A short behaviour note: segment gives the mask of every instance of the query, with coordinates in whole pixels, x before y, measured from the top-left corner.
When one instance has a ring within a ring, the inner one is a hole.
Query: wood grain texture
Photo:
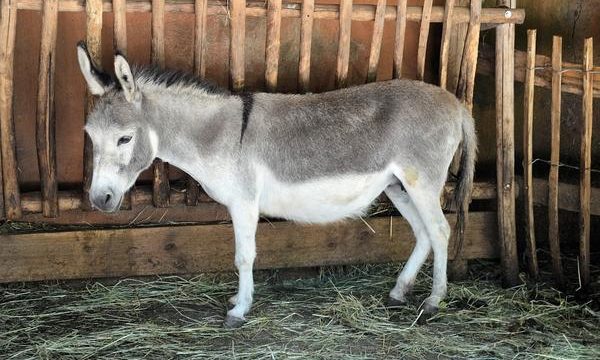
[[[453,25],[449,40],[448,63],[448,70],[446,87],[445,88],[453,94],[457,94],[458,82],[459,82],[460,72],[468,28],[468,23],[458,23],[453,20]],[[469,9],[470,0],[458,0],[454,10],[455,12],[464,7]],[[495,58],[495,49],[493,49],[490,54]]]
[[[525,18],[525,9],[512,9],[509,17],[506,16],[506,10],[502,8],[487,8],[482,11],[482,23],[499,24],[509,23],[522,24]],[[374,21],[376,9],[374,5],[361,4],[353,6],[352,21]],[[339,6],[332,4],[320,4],[315,6],[315,19],[339,19]],[[194,0],[177,0],[179,1],[166,3],[164,11],[171,12],[194,13]],[[267,17],[266,2],[258,0],[247,1],[246,16],[251,17]],[[208,9],[208,15],[228,15],[228,2],[224,0],[211,0]],[[59,11],[72,12],[79,12],[84,11],[84,5],[82,0],[61,0],[59,4]],[[126,7],[127,12],[151,12],[151,0],[128,1]],[[288,3],[282,11],[283,17],[296,18],[301,18],[301,4]],[[19,0],[19,9],[30,10],[41,10],[43,0]],[[422,6],[409,6],[407,10],[407,20],[413,22],[420,22],[422,15]],[[456,8],[453,23],[467,23],[470,18],[470,11],[466,8]],[[442,23],[444,15],[444,6],[433,6],[430,22]],[[386,20],[392,20],[396,19],[397,6],[391,5],[386,7]],[[110,0],[104,0],[103,11],[112,13],[114,6]]]
[[[417,80],[423,80],[424,78],[425,65],[427,45],[429,34],[431,15],[433,0],[424,0],[422,14],[422,19],[421,17],[419,36],[417,52]]]
[[[151,53],[152,63],[160,68],[165,68],[165,35],[164,37],[165,27],[164,13],[165,4],[165,0],[152,0],[152,30]],[[170,187],[168,173],[168,164],[159,159],[155,159],[153,163],[153,202],[155,207],[164,208],[169,207],[169,201]]]
[[[231,224],[190,226],[79,231],[0,236],[0,282],[99,277],[131,276],[161,274],[182,274],[199,272],[233,270],[233,230]],[[412,232],[407,222],[399,217],[392,217],[366,219],[375,234],[360,219],[325,226],[311,225],[298,225],[287,222],[260,223],[257,234],[257,269],[400,261],[406,259],[412,250],[414,243]],[[498,256],[495,240],[496,227],[494,213],[472,213],[471,225],[467,230],[465,253],[466,258],[490,258]],[[453,225],[454,216],[449,215],[448,220]]]
[[[532,170],[533,152],[533,133],[534,111],[534,87],[535,69],[536,41],[536,30],[528,30],[527,35],[528,39],[527,44],[527,70],[525,79],[524,96],[524,114],[523,137],[523,164],[524,176],[523,199],[525,215],[525,228],[526,248],[529,273],[534,278],[539,278],[539,271],[537,255],[533,201],[533,174]]]
[[[127,55],[127,28],[126,19],[127,5],[126,0],[112,0],[113,15],[114,23],[113,27],[114,37],[114,44],[115,48],[125,55]]]
[[[407,16],[407,0],[398,0],[396,11],[395,41],[394,50],[393,73],[393,77],[397,79],[402,77],[402,68],[403,64],[405,36],[406,32]]]
[[[0,0],[0,142],[2,161],[2,174],[4,197],[4,209],[6,218],[11,220],[20,218],[22,214],[20,202],[20,193],[17,174],[18,168],[15,147],[15,141],[13,117],[13,93],[14,89],[13,85],[14,55],[16,30],[17,16],[17,0]]]
[[[549,227],[548,232],[548,237],[552,261],[552,266],[556,284],[559,288],[564,288],[565,282],[562,266],[560,250],[559,228],[558,207],[558,186],[559,174],[560,152],[560,132],[561,110],[561,88],[562,66],[562,38],[557,36],[553,36],[552,63],[552,69],[553,73],[552,90],[551,127],[551,165],[549,173],[548,214]]]
[[[103,17],[102,5],[102,0],[87,0],[85,9],[86,15],[86,46],[91,59],[99,70],[102,70],[101,57]],[[90,200],[89,195],[93,173],[93,152],[92,143],[87,133],[84,133],[83,166],[83,181],[82,201],[81,205],[82,209],[88,211],[92,210],[92,206]],[[94,107],[94,96],[89,93],[86,87],[86,94],[85,99],[86,103],[85,110],[85,117],[87,120],[87,114],[91,112]]]
[[[366,82],[371,82],[376,81],[382,44],[384,26],[385,14],[386,0],[378,0],[377,5],[371,43],[369,59]]]
[[[43,214],[47,217],[56,217],[58,213],[58,188],[56,162],[56,150],[54,104],[54,89],[56,49],[58,18],[58,0],[47,0],[44,4],[42,15],[42,23],[38,78],[36,129],[36,145],[41,188]]]
[[[473,105],[473,98],[477,63],[480,32],[481,1],[477,0],[473,0],[471,3],[471,19],[469,23],[465,42],[460,70],[460,74],[457,87],[457,95],[471,112],[472,111]]]
[[[281,16],[282,0],[269,0],[268,5],[267,28],[266,42],[265,47],[266,51],[265,68],[265,84],[268,92],[277,92],[278,73],[280,52],[281,36]]]
[[[501,255],[504,283],[508,286],[516,285],[519,281],[518,275],[519,269],[517,250],[515,210],[514,146],[514,36],[515,30],[513,24],[502,24],[497,27],[496,32],[496,126],[498,202],[498,227],[501,246]]]
[[[303,0],[302,5],[300,40],[299,60],[298,79],[298,90],[303,93],[310,91],[310,77],[311,55],[312,37],[314,18],[314,0]]]
[[[452,33],[453,19],[452,20],[455,4],[455,0],[447,0],[445,4],[445,9],[443,21],[442,37],[441,41],[440,50],[440,56],[439,79],[441,88],[446,89],[447,87],[448,69],[449,51],[450,41]]]
[[[206,62],[205,58],[206,54],[206,29],[208,10],[208,0],[196,0],[194,8],[195,13],[194,46],[194,73],[199,77],[203,79],[205,78],[206,66]]]
[[[336,68],[336,88],[342,88],[348,86],[348,74],[350,54],[351,35],[352,13],[352,0],[340,0],[339,34]]]
[[[231,18],[230,27],[231,34],[230,51],[230,69],[231,87],[233,91],[238,92],[243,91],[245,86],[245,33],[246,11],[246,5],[244,0],[230,0],[230,14]]]
[[[579,261],[581,278],[581,286],[587,289],[590,285],[590,231],[591,223],[590,214],[591,192],[591,166],[592,144],[593,112],[593,75],[591,72],[593,68],[593,38],[587,38],[584,43],[583,60],[583,84],[582,117],[583,123],[581,129],[580,162],[580,216],[579,220],[580,230],[580,257]]]
[[[580,212],[580,198],[579,183],[577,185],[559,182],[559,192],[560,194],[558,206],[561,209],[573,212]],[[533,178],[533,201],[535,206],[548,206],[548,179]],[[600,216],[600,188],[590,188],[590,215]],[[519,178],[519,182],[523,182],[523,178]]]
[[[582,95],[582,82],[583,80],[582,65],[569,62],[563,61],[563,67],[574,70],[563,73],[561,81],[561,92]],[[552,85],[552,57],[536,54],[535,68],[539,68],[535,74],[535,86],[551,89]],[[477,72],[484,75],[489,75],[493,74],[494,70],[495,51],[489,45],[481,44],[479,54],[480,54],[478,63]],[[515,80],[521,82],[525,81],[527,54],[525,51],[515,51]],[[592,69],[596,76],[592,76],[593,98],[599,98],[600,96],[600,66],[596,66]]]

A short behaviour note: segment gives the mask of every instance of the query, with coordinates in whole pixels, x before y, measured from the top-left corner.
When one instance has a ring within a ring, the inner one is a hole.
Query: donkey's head
[[[92,142],[93,148],[93,174],[89,196],[91,203],[100,210],[110,212],[118,209],[125,193],[134,183],[139,174],[150,166],[157,153],[158,141],[157,135],[151,128],[142,107],[143,95],[137,85],[131,69],[125,57],[120,54],[115,55],[114,62],[116,80],[98,70],[93,63],[84,44],[80,43],[77,48],[79,64],[90,93],[99,97],[95,103],[94,109],[89,113],[85,129]]]

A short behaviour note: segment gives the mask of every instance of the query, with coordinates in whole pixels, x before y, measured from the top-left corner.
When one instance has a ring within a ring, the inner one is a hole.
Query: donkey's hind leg
[[[447,289],[447,269],[448,245],[451,229],[446,218],[443,213],[440,202],[440,195],[438,191],[432,187],[408,186],[407,191],[409,196],[416,209],[419,214],[428,234],[433,252],[433,283],[431,295],[423,302],[423,309],[425,314],[429,314],[437,312],[440,301],[445,297]]]
[[[420,269],[430,253],[431,247],[427,232],[418,212],[407,193],[400,184],[394,184],[385,189],[385,193],[404,218],[409,222],[416,238],[416,244],[409,258],[398,277],[395,287],[390,291],[389,298],[389,305],[399,305],[406,302],[406,296],[411,290],[417,275]]]

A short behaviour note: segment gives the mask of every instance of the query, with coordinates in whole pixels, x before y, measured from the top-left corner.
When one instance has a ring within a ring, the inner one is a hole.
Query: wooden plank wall
[[[302,4],[282,6],[282,0],[270,0],[266,2],[231,0],[225,3],[204,0],[171,2],[163,0],[127,2],[123,0],[91,0],[84,3],[79,1],[0,0],[3,9],[0,25],[2,51],[0,61],[3,79],[0,89],[3,202],[7,218],[60,223],[75,223],[76,219],[88,224],[110,222],[105,215],[92,211],[81,213],[78,209],[91,210],[87,198],[92,173],[91,146],[88,138],[85,145],[83,192],[57,191],[53,104],[54,55],[59,11],[86,11],[88,48],[93,61],[100,67],[102,12],[114,12],[114,47],[127,54],[127,13],[131,11],[152,12],[151,56],[153,64],[165,66],[165,12],[195,12],[194,47],[194,72],[203,78],[206,70],[207,15],[230,15],[230,87],[237,92],[245,91],[246,83],[246,17],[263,17],[267,19],[265,55],[265,81],[268,91],[277,91],[279,70],[281,23],[283,17],[301,17],[298,80],[300,92],[310,91],[310,69],[314,19],[336,19],[339,23],[335,78],[337,87],[348,86],[353,21],[374,21],[366,81],[375,81],[380,58],[385,20],[395,21],[394,77],[402,77],[407,21],[420,22],[416,57],[418,79],[424,79],[430,22],[444,22],[440,72],[443,86],[447,83],[451,26],[469,23],[457,87],[469,107],[472,102],[480,23],[502,23],[507,31],[502,36],[502,92],[503,100],[512,93],[507,89],[512,63],[507,60],[514,47],[514,23],[523,21],[523,12],[516,10],[509,16],[501,9],[481,9],[480,1],[471,1],[471,10],[455,6],[451,0],[444,7],[434,6],[432,0],[425,0],[422,6],[407,6],[407,0],[401,0],[395,5],[387,5],[385,0],[378,0],[377,5],[353,5],[352,0],[341,0],[339,5],[315,5],[313,0],[303,0]],[[108,230],[3,236],[1,267],[10,266],[15,279],[67,278],[89,276],[139,275],[160,272],[178,273],[221,269],[228,262],[232,251],[211,243],[203,247],[186,240],[195,237],[206,239],[231,236],[230,225],[203,226],[144,229]],[[263,224],[259,233],[265,253],[278,254],[259,261],[259,267],[301,266],[404,259],[408,254],[407,248],[395,249],[390,240],[412,238],[404,220],[392,217],[370,219],[373,235],[367,235],[359,222],[331,226],[335,233],[322,227],[277,223],[276,231]],[[11,113],[13,52],[17,9],[42,10],[42,28],[37,115],[37,146],[43,191],[24,194],[22,204],[18,187]],[[186,194],[169,189],[166,164],[158,161],[154,165],[154,176],[151,191],[143,188],[128,194],[126,204],[113,223],[139,224],[156,221],[154,213],[139,221],[149,201],[157,208],[169,207],[169,219],[208,219],[212,215],[228,221],[227,215],[216,215],[225,209],[206,200],[193,179],[187,179]],[[497,252],[490,239],[494,238],[493,213],[473,213],[464,252],[456,255],[464,258],[496,256]],[[114,239],[160,253],[160,246],[174,254],[175,258],[154,259],[147,253],[130,254],[131,247],[117,249],[114,259],[111,252]],[[490,199],[496,196],[494,185],[477,183],[475,189],[474,199]],[[510,209],[501,215],[502,233],[510,230]],[[300,258],[289,243],[298,237],[306,240],[299,245]],[[502,153],[502,171],[512,170],[508,161],[509,152]],[[282,252],[281,243],[268,240],[277,236],[285,239],[287,252]],[[506,130],[501,140],[510,148],[512,139]],[[96,260],[100,252],[109,260],[109,265],[103,265]],[[182,260],[183,254],[196,254],[197,260]],[[505,104],[503,122],[511,117]],[[65,259],[52,265],[52,256]],[[93,107],[93,100],[88,96],[87,109]],[[451,196],[451,185],[444,196]],[[503,235],[505,251],[508,237]],[[156,241],[148,241],[149,233]],[[507,200],[510,194],[502,191]]]

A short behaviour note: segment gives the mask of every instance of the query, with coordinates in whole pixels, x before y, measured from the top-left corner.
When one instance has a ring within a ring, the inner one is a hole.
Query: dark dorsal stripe
[[[242,143],[244,135],[248,125],[248,121],[252,110],[254,101],[254,97],[252,93],[240,93],[239,96],[242,101],[243,105],[242,116],[241,133],[240,140],[240,144]]]

